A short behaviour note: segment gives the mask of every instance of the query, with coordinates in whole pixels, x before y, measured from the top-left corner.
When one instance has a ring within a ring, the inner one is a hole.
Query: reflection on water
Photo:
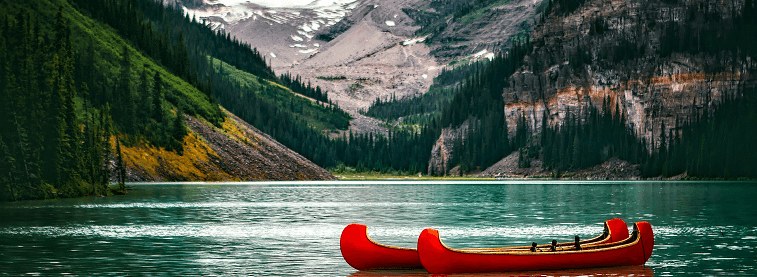
[[[631,266],[627,267],[600,268],[569,270],[535,271],[521,272],[494,273],[472,274],[453,274],[444,276],[463,277],[493,277],[512,276],[654,276],[654,272],[651,268],[642,266]],[[422,277],[436,276],[427,273],[422,270],[416,270],[412,271],[357,271],[349,275],[351,277]]]
[[[646,267],[594,269],[576,271],[530,272],[522,275],[604,275],[737,275],[754,274],[757,266],[757,210],[752,208],[757,195],[757,183],[608,183],[588,185],[580,182],[493,184],[458,183],[452,184],[399,184],[395,182],[367,183],[320,183],[301,184],[276,183],[136,185],[128,196],[8,203],[0,203],[0,275],[71,273],[82,275],[100,274],[131,275],[142,273],[163,273],[171,275],[193,275],[386,276],[425,276],[424,272],[356,272],[343,261],[339,251],[338,238],[343,227],[352,222],[367,223],[370,237],[383,243],[414,248],[419,231],[429,226],[439,229],[446,244],[452,247],[494,247],[506,245],[528,245],[532,242],[571,241],[574,235],[592,237],[602,232],[602,221],[618,216],[629,222],[645,220],[652,222],[655,232],[656,248]]]

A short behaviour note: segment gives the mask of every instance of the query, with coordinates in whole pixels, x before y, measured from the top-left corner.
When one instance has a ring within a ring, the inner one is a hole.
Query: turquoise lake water
[[[339,252],[339,236],[344,225],[355,222],[368,224],[370,236],[381,243],[413,247],[421,230],[427,227],[439,228],[443,241],[451,247],[490,247],[508,245],[527,245],[531,242],[571,241],[574,235],[589,238],[601,233],[603,220],[618,216],[629,223],[646,220],[654,227],[656,246],[646,267],[629,270],[657,276],[708,275],[757,275],[757,183],[721,182],[513,182],[498,182],[333,182],[214,184],[134,184],[127,196],[0,203],[0,275],[40,274],[113,275],[165,274],[172,275],[337,276],[381,275],[357,272],[344,262]],[[581,275],[627,273],[629,269],[587,269],[556,274]],[[421,271],[394,274],[422,275]]]

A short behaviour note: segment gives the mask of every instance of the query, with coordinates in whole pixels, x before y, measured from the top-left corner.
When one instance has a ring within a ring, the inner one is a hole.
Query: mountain
[[[0,200],[107,194],[108,180],[221,180],[333,178],[323,168],[408,174],[583,178],[755,178],[757,160],[745,150],[757,137],[751,127],[755,124],[754,48],[751,38],[757,29],[757,8],[752,0],[726,2],[711,0],[552,0],[548,1],[324,0],[311,1],[223,0],[40,0],[20,2],[3,1],[0,16],[0,100],[0,170]]]
[[[202,1],[203,5],[183,6],[188,13],[216,28],[225,30],[265,53],[273,68],[279,72],[291,72],[329,91],[329,98],[353,117],[349,130],[355,133],[387,133],[389,128],[381,121],[363,114],[375,100],[417,96],[427,92],[446,64],[452,61],[490,58],[508,44],[511,36],[530,30],[530,23],[539,1],[435,1],[401,0],[384,1],[368,0],[345,0],[341,1],[286,2],[258,1]]]
[[[531,34],[526,55],[518,62],[518,68],[501,81],[501,94],[510,142],[516,152],[489,169],[494,160],[472,162],[465,159],[482,146],[453,147],[470,138],[464,138],[471,122],[479,122],[487,115],[455,116],[468,119],[463,123],[452,121],[437,142],[432,155],[431,170],[445,173],[457,163],[470,170],[483,170],[489,176],[533,174],[547,176],[566,171],[573,172],[617,158],[642,166],[635,176],[611,174],[605,178],[667,177],[682,174],[693,177],[745,177],[754,175],[753,158],[734,153],[730,161],[721,155],[736,152],[747,147],[754,134],[735,135],[735,127],[755,123],[751,112],[738,107],[738,102],[751,103],[754,84],[752,57],[754,48],[746,40],[755,30],[753,13],[756,9],[751,1],[720,5],[713,1],[588,1],[550,1],[544,10],[544,16]],[[539,165],[534,170],[524,171],[532,162]],[[711,144],[715,141],[729,141],[729,145]],[[444,158],[458,155],[457,160]],[[736,109],[729,113],[720,109]],[[488,114],[501,113],[498,109]]]
[[[637,1],[588,0],[572,1],[365,1],[340,3],[341,20],[318,21],[317,6],[299,5],[283,7],[268,4],[236,4],[208,1],[185,9],[190,12],[203,11],[202,19],[216,22],[218,12],[252,8],[267,14],[285,14],[276,18],[254,17],[210,25],[227,30],[261,49],[290,46],[289,53],[282,48],[269,57],[274,68],[295,73],[330,91],[329,97],[353,116],[350,132],[397,135],[391,132],[422,127],[438,137],[433,144],[418,143],[416,147],[428,149],[427,173],[443,175],[481,172],[487,176],[580,176],[608,178],[677,177],[726,177],[753,176],[750,157],[739,156],[728,162],[733,172],[720,171],[714,163],[723,159],[723,153],[738,153],[753,136],[724,136],[738,126],[752,122],[751,112],[740,107],[749,102],[754,80],[750,37],[753,33],[753,1],[722,2],[709,0]],[[744,117],[728,118],[726,110],[733,108]],[[731,141],[727,146],[709,144],[715,141]],[[278,40],[264,39],[272,33]],[[319,21],[317,25],[302,23]]]
[[[275,76],[250,47],[224,36],[150,1],[82,1],[38,0],[38,1],[0,1],[0,51],[2,55],[0,96],[2,124],[0,135],[0,169],[4,173],[0,179],[0,200],[108,194],[108,180],[189,180],[193,181],[331,179],[331,174],[220,107],[214,89],[236,84],[245,88],[244,94],[275,95],[258,104],[296,117],[307,118],[307,124],[316,125],[321,129],[336,128],[333,122],[325,119],[341,116],[337,110],[299,94],[280,84]],[[121,13],[117,21],[107,21],[108,13]],[[185,38],[191,38],[194,48],[187,48]]]

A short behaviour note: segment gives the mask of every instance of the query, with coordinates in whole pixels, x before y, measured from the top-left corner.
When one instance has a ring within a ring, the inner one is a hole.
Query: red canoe
[[[433,274],[471,273],[492,272],[525,271],[623,266],[634,266],[643,265],[651,255],[654,243],[653,232],[650,224],[646,222],[639,222],[634,225],[634,231],[630,237],[622,241],[597,245],[585,246],[580,250],[572,248],[565,250],[538,252],[506,249],[502,250],[453,249],[448,247],[441,242],[438,231],[433,229],[425,229],[418,238],[418,251],[422,264],[427,271]]]
[[[423,268],[416,249],[398,247],[380,244],[372,240],[367,233],[367,226],[360,224],[351,224],[346,226],[341,235],[340,242],[340,247],[342,255],[347,263],[354,268],[360,270],[403,269],[416,269]],[[628,237],[628,228],[625,222],[620,219],[617,218],[608,220],[604,224],[604,233],[592,239],[581,241],[581,245],[585,247],[624,240]],[[486,248],[470,249],[480,251],[497,250],[528,251],[531,246],[514,246],[516,247]],[[573,245],[573,242],[559,243],[558,246]],[[549,245],[539,245],[538,248],[549,248]]]
[[[354,268],[360,270],[399,269],[415,269],[422,268],[419,258],[418,252],[412,248],[405,248],[379,244],[368,237],[367,232],[367,226],[360,224],[350,224],[343,230],[340,240],[340,247],[342,255],[347,263]]]

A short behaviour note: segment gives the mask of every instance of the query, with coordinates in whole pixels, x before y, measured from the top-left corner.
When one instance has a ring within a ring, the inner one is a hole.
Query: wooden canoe
[[[536,252],[507,249],[499,251],[468,249],[454,249],[444,245],[440,239],[438,230],[433,229],[425,229],[418,238],[418,251],[422,265],[429,273],[438,274],[501,272],[549,270],[644,265],[651,255],[654,244],[653,232],[651,226],[648,222],[639,222],[634,224],[634,231],[631,236],[624,240],[620,241],[583,247],[581,250],[571,249],[554,251]]]
[[[367,233],[367,226],[362,224],[350,224],[344,228],[340,240],[340,248],[342,255],[347,263],[354,268],[360,270],[405,269],[418,269],[423,268],[417,250],[413,248],[406,248],[380,244],[371,239]],[[604,222],[604,232],[598,236],[590,239],[581,241],[582,246],[596,245],[624,240],[628,237],[628,227],[624,221],[617,218],[608,220]],[[515,251],[528,251],[531,246],[515,246],[511,247],[489,248],[479,248],[470,250],[487,251],[500,251],[509,249]],[[564,243],[559,243],[558,246],[574,245],[572,241]],[[550,244],[537,246],[540,248],[549,248]]]

